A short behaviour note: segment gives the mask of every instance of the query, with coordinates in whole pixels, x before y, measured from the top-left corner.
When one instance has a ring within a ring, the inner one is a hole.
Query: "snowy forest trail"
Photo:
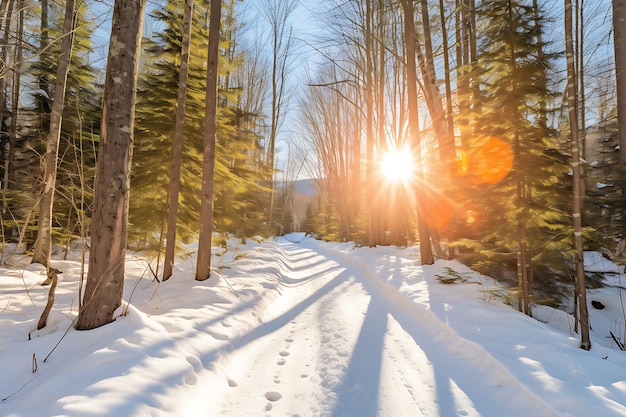
[[[46,271],[35,264],[23,269],[0,268],[0,399],[0,415],[15,417],[81,416],[186,417],[483,417],[626,416],[626,360],[621,351],[606,345],[604,335],[616,319],[621,295],[612,288],[593,295],[607,304],[604,310],[592,310],[596,331],[591,352],[580,350],[567,313],[545,307],[535,309],[535,320],[507,306],[500,284],[455,261],[437,261],[435,265],[419,265],[419,247],[355,247],[353,243],[321,242],[298,234],[272,241],[234,239],[214,251],[212,279],[195,281],[195,256],[179,259],[171,279],[163,283],[149,277],[146,259],[128,254],[123,304],[114,323],[86,332],[73,330],[82,272],[79,253],[74,260],[54,260],[54,266],[62,271],[48,326],[36,331],[37,320],[48,299],[48,288],[40,286]]]
[[[217,357],[214,371],[220,372],[228,382],[220,387],[211,384],[211,389],[220,391],[217,396],[211,395],[211,403],[194,402],[194,406],[212,410],[218,416],[319,417],[372,417],[384,415],[399,417],[440,416],[554,416],[559,415],[529,391],[503,366],[479,346],[460,337],[432,313],[415,304],[381,281],[366,265],[355,258],[330,250],[311,239],[296,243],[283,240],[273,246],[278,267],[264,272],[275,275],[282,292],[259,317],[261,325],[229,342]],[[246,284],[230,278],[234,288]],[[208,388],[198,381],[199,394]],[[256,262],[252,255],[247,262]]]

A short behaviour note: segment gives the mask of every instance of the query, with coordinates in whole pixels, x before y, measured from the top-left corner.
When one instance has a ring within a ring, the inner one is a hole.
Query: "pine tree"
[[[518,309],[531,315],[530,303],[535,282],[544,285],[553,285],[552,274],[559,270],[564,277],[568,275],[573,243],[568,232],[569,220],[565,206],[570,184],[567,174],[569,169],[558,142],[556,132],[546,124],[546,112],[554,95],[548,88],[545,81],[550,71],[550,62],[556,57],[547,53],[543,41],[544,19],[537,19],[532,5],[524,1],[498,0],[482,4],[476,12],[485,23],[478,54],[478,62],[474,65],[472,77],[480,83],[480,98],[476,106],[482,113],[470,116],[475,122],[471,138],[464,141],[472,146],[462,167],[461,185],[475,185],[466,189],[475,195],[467,203],[467,210],[472,212],[470,228],[477,231],[471,242],[467,239],[463,244],[474,249],[465,258],[482,270],[493,275],[509,277],[518,283]]]
[[[85,20],[86,6],[82,2],[76,11],[77,26],[74,32],[74,44],[67,81],[60,140],[55,202],[52,214],[52,237],[55,244],[77,235],[78,212],[84,193],[86,198],[82,205],[85,209],[80,216],[85,217],[90,213],[85,211],[90,201],[89,186],[93,181],[93,168],[100,125],[101,93],[96,81],[99,72],[89,64],[89,54],[91,50],[91,37],[93,25]],[[34,54],[22,80],[22,96],[31,96],[25,100],[27,107],[20,107],[15,123],[14,152],[13,163],[7,163],[2,167],[13,166],[8,170],[18,172],[9,183],[11,189],[4,192],[4,231],[12,238],[21,240],[30,246],[36,236],[35,212],[41,188],[42,172],[41,158],[45,151],[45,128],[49,129],[49,113],[51,88],[45,80],[54,80],[57,67],[55,60],[61,53],[62,29],[64,20],[62,4],[53,3],[47,13],[45,33],[39,33],[40,27],[35,32],[44,45],[43,52],[25,51],[25,57]],[[5,179],[12,176],[6,171]]]
[[[182,4],[171,0],[165,7],[152,12],[152,18],[162,22],[164,27],[146,46],[147,61],[140,78],[138,96],[135,146],[130,214],[130,246],[159,249],[160,231],[164,231],[173,137],[174,133],[182,33]],[[242,62],[236,49],[233,57],[220,56],[219,74],[220,78],[217,121],[214,221],[215,231],[223,233],[242,233],[247,236],[262,231],[261,211],[265,203],[261,194],[268,191],[259,184],[265,167],[260,160],[258,136],[248,128],[262,115],[247,113],[239,104],[241,96],[245,91],[238,78],[231,76]],[[186,102],[184,140],[177,228],[178,242],[187,243],[197,239],[200,204],[199,198],[202,181],[202,145],[204,120],[206,72],[206,41],[208,32],[203,7],[194,7],[194,24],[192,29]],[[224,39],[221,43],[221,48],[228,49],[230,40]]]

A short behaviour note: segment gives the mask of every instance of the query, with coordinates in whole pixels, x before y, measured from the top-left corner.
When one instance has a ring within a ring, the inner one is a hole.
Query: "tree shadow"
[[[387,312],[376,298],[371,298],[359,335],[357,342],[351,356],[347,372],[339,387],[335,390],[338,396],[338,400],[332,413],[332,417],[358,416],[363,417],[378,417],[378,403],[384,344],[384,338],[387,328],[388,317]]]

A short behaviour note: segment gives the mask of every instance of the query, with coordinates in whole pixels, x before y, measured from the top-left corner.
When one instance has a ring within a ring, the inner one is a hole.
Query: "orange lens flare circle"
[[[490,137],[473,149],[465,159],[461,160],[461,164],[466,164],[466,168],[460,170],[468,173],[476,183],[483,184],[494,184],[503,180],[512,169],[514,158],[511,145],[502,139],[495,137]]]

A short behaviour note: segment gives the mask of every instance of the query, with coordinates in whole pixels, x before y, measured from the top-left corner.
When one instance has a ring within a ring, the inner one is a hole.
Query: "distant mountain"
[[[317,195],[319,191],[317,181],[316,179],[304,179],[295,181],[295,193],[305,195]]]
[[[279,190],[283,190],[286,201],[283,204],[288,208],[291,218],[288,223],[283,225],[285,231],[297,232],[302,231],[308,215],[311,208],[318,203],[319,187],[316,179],[303,179],[301,180],[284,182],[279,185]]]

